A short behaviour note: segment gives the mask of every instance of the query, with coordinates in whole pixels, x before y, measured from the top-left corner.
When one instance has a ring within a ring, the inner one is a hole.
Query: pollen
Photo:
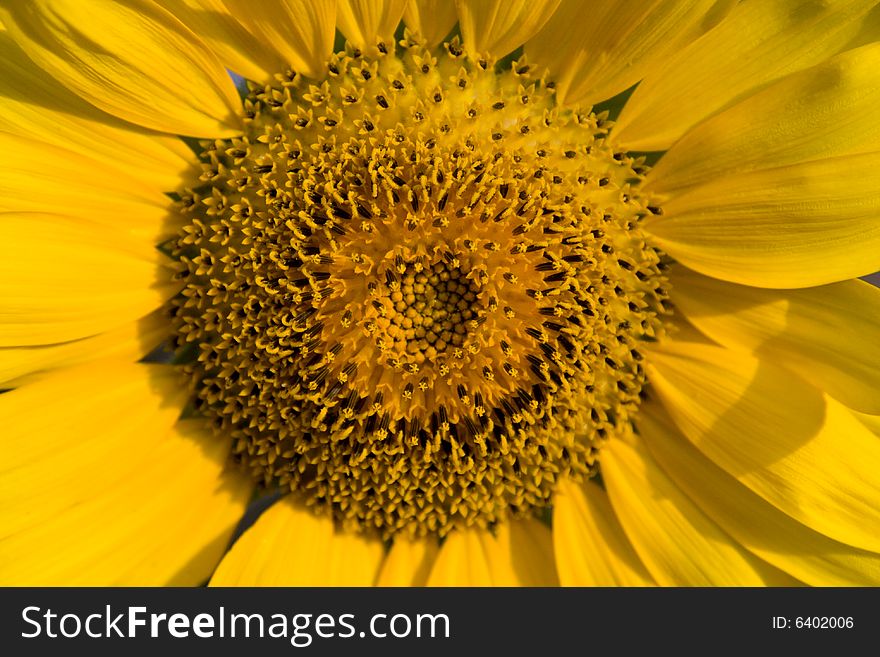
[[[233,457],[263,485],[281,487],[348,529],[382,534],[443,535],[456,526],[490,526],[512,516],[531,514],[550,505],[558,478],[592,476],[603,444],[631,422],[645,384],[641,350],[660,335],[666,300],[661,254],[647,244],[639,226],[642,217],[662,211],[638,192],[645,164],[609,143],[607,116],[556,107],[553,84],[521,60],[506,68],[468,58],[457,40],[430,52],[408,34],[395,48],[379,47],[370,57],[350,47],[330,58],[323,80],[308,80],[289,70],[268,86],[252,87],[244,105],[246,131],[242,137],[203,143],[201,178],[180,194],[187,225],[173,246],[185,287],[173,306],[176,343],[192,384],[195,410],[234,440]]]

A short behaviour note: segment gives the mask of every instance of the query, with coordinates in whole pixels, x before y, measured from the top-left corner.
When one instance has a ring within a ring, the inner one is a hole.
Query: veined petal
[[[880,413],[880,289],[860,280],[855,280],[802,290],[768,290],[741,286],[704,277],[677,266],[670,271],[673,301],[692,323],[720,344],[733,349],[744,349],[762,358],[775,361],[793,370],[816,386],[850,407],[868,413]]]
[[[880,100],[880,42],[845,52],[819,65],[788,75],[702,123],[689,132],[668,151],[650,172],[645,184],[645,190],[670,197],[688,188],[721,178],[856,153],[880,152],[880,122],[874,121],[874,112]]]
[[[226,7],[223,0],[154,0],[178,19],[201,38],[215,54],[225,67],[246,78],[263,82],[271,80],[274,74],[284,71],[290,65],[275,49],[275,44],[255,35]],[[264,3],[251,2],[250,7],[257,12]]]
[[[553,534],[555,555],[560,581],[563,586],[651,586],[655,584],[624,533],[608,500],[607,494],[597,485],[591,483],[579,484],[567,480],[561,482],[554,496],[553,523]]]
[[[454,0],[458,11],[464,45],[473,56],[489,55],[499,59],[524,44],[545,25],[560,5],[561,0]]]
[[[240,100],[231,79],[214,55],[195,34],[165,10],[146,0],[102,0],[85,4],[76,0],[11,0],[0,7],[0,18],[10,34],[36,64],[61,83],[97,107],[133,123],[164,132],[204,137],[230,137],[240,132],[239,116]]]
[[[880,209],[880,191],[876,182],[880,153],[867,153],[794,164],[774,169],[724,175],[676,195],[663,204],[664,215],[644,222],[643,226],[657,244],[685,265],[710,276],[753,286],[795,288],[826,284],[874,272],[880,267],[880,226],[876,220]]]
[[[145,180],[130,176],[118,169],[73,151],[0,131],[0,149],[5,155],[0,161],[0,212],[29,212],[58,213],[80,218],[91,224],[103,224],[113,233],[125,232],[151,246],[174,234],[178,229],[172,211],[173,202]]]
[[[409,539],[405,537],[395,539],[382,564],[376,584],[378,586],[425,586],[438,552],[438,543],[434,538],[416,539]]]
[[[145,317],[98,335],[59,344],[19,347],[0,347],[0,387],[17,387],[22,384],[18,379],[34,373],[70,366],[84,362],[112,357],[123,361],[136,362],[160,344],[172,331],[165,313],[157,311]]]
[[[749,551],[808,585],[819,586],[845,586],[849,585],[876,586],[880,583],[880,555],[836,542],[812,530],[767,503],[706,458],[681,435],[662,410],[655,405],[646,404],[639,410],[639,435],[663,469],[700,508]]]
[[[149,131],[125,122],[98,109],[57,83],[31,61],[6,32],[0,32],[0,77],[3,81],[3,94],[0,98],[0,130],[72,150],[119,169],[159,192],[180,187],[183,175],[196,163],[193,154],[179,138]]]
[[[880,509],[876,502],[880,497],[880,441],[843,406],[787,370],[735,350],[667,341],[649,354],[646,369],[652,389],[656,392],[681,432],[706,456],[755,493],[805,525],[840,542],[870,551],[880,551]]]
[[[2,477],[1,481],[0,580],[7,585],[123,585],[198,584],[212,571],[244,507],[251,485],[223,474],[229,445],[212,436],[204,436],[185,423],[172,428],[182,406],[184,391],[173,368],[104,361],[57,372],[33,385],[4,394],[0,400],[4,420]]]
[[[156,249],[108,228],[57,215],[29,213],[0,213],[0,347],[15,347],[58,343],[90,336],[119,327],[156,309],[179,290],[180,284],[171,282],[170,270],[164,269],[165,257]]]
[[[813,66],[842,51],[859,30],[863,19],[877,0],[835,0],[819,3],[806,3],[801,0],[758,0],[738,4],[721,24],[682,50],[672,53],[641,82],[627,102],[615,124],[613,132],[619,142],[631,150],[650,151],[665,150],[692,127],[723,108],[789,73]]]
[[[492,576],[487,550],[501,551],[496,545],[497,541],[487,530],[475,529],[467,529],[450,533],[446,538],[432,569],[427,586],[492,586],[494,582]]]
[[[626,533],[639,556],[658,584],[667,586],[735,586],[788,585],[793,583],[789,577],[747,552],[709,518],[672,482],[638,441],[629,444],[616,439],[603,447],[601,458],[602,473],[611,503]]]
[[[614,96],[627,89],[664,62],[674,52],[697,37],[721,19],[734,3],[729,0],[594,0],[590,2],[579,0],[564,0],[542,30],[527,42],[525,50],[531,63],[548,68],[560,103],[589,105]]]
[[[338,27],[348,40],[356,47],[364,49],[376,45],[379,40],[389,44],[393,43],[395,31],[402,18],[408,0],[339,0],[338,7]]]
[[[441,548],[428,581],[428,586],[553,586],[558,584],[553,557],[552,539],[549,528],[536,520],[515,520],[499,525],[496,536],[487,530],[474,528],[454,531],[449,534]]]
[[[185,392],[176,370],[170,366],[144,365],[110,359],[57,371],[30,386],[10,391],[0,396],[4,430],[1,437],[4,453],[1,484],[4,498],[16,504],[3,505],[6,511],[2,528],[7,536],[40,522],[42,515],[60,512],[76,503],[76,498],[63,495],[63,491],[73,484],[91,491],[96,483],[90,477],[78,477],[77,468],[91,470],[114,463],[102,480],[104,486],[127,477],[176,422],[185,401]],[[50,488],[45,485],[47,477],[55,483]],[[24,500],[41,502],[37,504],[21,504]]]
[[[379,540],[337,530],[329,517],[321,517],[286,498],[277,502],[261,515],[253,526],[240,537],[222,560],[210,582],[210,586],[370,586],[374,584],[382,561],[383,547]]]
[[[441,43],[453,28],[458,20],[455,4],[447,0],[408,0],[403,17],[405,23],[409,29],[417,33],[426,40],[429,47],[433,47]]]
[[[334,41],[337,8],[335,0],[283,0],[271,3],[246,0],[222,0],[230,12],[256,36],[265,49],[274,51],[275,59],[286,64],[270,73],[281,73],[289,66],[299,73],[311,77],[319,77],[324,69],[324,65],[332,52]]]

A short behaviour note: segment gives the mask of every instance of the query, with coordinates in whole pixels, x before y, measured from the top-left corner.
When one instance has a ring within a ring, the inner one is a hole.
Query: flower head
[[[39,572],[48,583],[284,583],[843,584],[878,583],[880,356],[876,339],[880,292],[855,278],[879,269],[876,165],[880,134],[872,117],[880,85],[873,2],[657,2],[334,1],[138,0],[93,3],[9,2],[0,12],[7,98],[0,103],[0,140],[16,157],[0,197],[8,273],[0,325],[2,412],[13,447],[0,556],[4,580],[36,583],[45,541],[71,527],[98,527]],[[283,496],[222,556],[236,521],[254,490]],[[125,499],[126,517],[105,521],[113,499]],[[125,555],[125,566],[95,564],[108,551]],[[23,449],[25,434],[39,436],[39,448]],[[247,81],[241,97],[228,70]]]
[[[456,38],[437,54],[405,39],[398,57],[383,43],[376,58],[355,51],[332,57],[320,86],[294,75],[255,89],[247,99],[244,137],[207,143],[202,191],[185,194],[183,203],[192,222],[183,229],[177,252],[186,265],[183,294],[175,302],[179,342],[199,345],[198,364],[191,366],[200,410],[236,441],[234,450],[261,481],[279,484],[351,525],[408,534],[445,533],[455,526],[485,526],[549,505],[558,476],[587,474],[595,465],[595,453],[617,424],[629,424],[644,383],[641,343],[658,335],[664,296],[658,251],[647,245],[637,223],[649,211],[638,190],[637,163],[610,148],[601,117],[556,109],[552,92],[523,65],[498,74],[485,62],[471,62]]]

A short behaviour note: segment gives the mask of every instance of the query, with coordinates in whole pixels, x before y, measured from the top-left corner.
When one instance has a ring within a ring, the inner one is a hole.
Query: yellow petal
[[[854,414],[859,421],[876,435],[880,438],[880,415],[867,414],[856,412]]]
[[[447,536],[432,569],[427,586],[494,586],[487,551],[493,549],[497,541],[487,530],[477,529],[468,529],[453,532]]]
[[[463,40],[465,46],[471,55],[476,56],[488,55],[498,60],[524,44],[544,26],[559,6],[561,0],[456,0]]]
[[[199,584],[210,574],[244,508],[251,485],[223,474],[229,445],[186,424],[171,428],[183,402],[176,372],[169,366],[150,366],[105,361],[58,372],[36,384],[0,396],[4,426],[2,438],[4,456],[0,484],[0,582],[7,585],[124,585]]]
[[[276,52],[273,44],[257,36],[247,29],[237,17],[233,16],[222,0],[155,0],[203,40],[215,54],[225,67],[246,78],[263,82],[271,81],[273,75],[285,70],[290,64]],[[250,6],[256,11],[260,10],[262,3],[251,2]]]
[[[0,131],[0,151],[5,155],[0,160],[0,212],[43,212],[64,214],[105,225],[115,232],[122,230],[142,239],[145,245],[153,245],[177,232],[177,220],[172,212],[172,201],[145,180],[127,174],[117,168],[73,151]]]
[[[877,0],[835,0],[819,3],[805,3],[801,0],[758,0],[754,2],[739,3],[722,23],[698,40],[668,57],[639,84],[615,122],[613,132],[619,142],[631,150],[648,151],[665,150],[692,127],[727,106],[789,73],[813,66],[842,51],[848,42],[858,32],[864,16]]]
[[[880,552],[880,441],[842,405],[787,370],[743,353],[722,348],[682,343],[665,343],[649,355],[646,369],[651,384],[681,432],[711,460],[764,499],[807,526],[838,541],[867,550]]]
[[[665,327],[670,338],[683,342],[688,342],[711,345],[717,345],[717,343],[701,332],[681,313],[676,313],[664,320]]]
[[[666,586],[734,586],[786,585],[793,583],[790,578],[746,551],[698,508],[666,475],[638,441],[630,445],[619,439],[603,447],[601,458],[602,473],[614,511],[639,556],[658,584]]]
[[[4,455],[0,485],[6,499],[40,501],[30,506],[19,503],[6,507],[2,529],[10,534],[38,523],[44,514],[57,514],[75,504],[76,498],[62,494],[69,486],[77,486],[91,492],[95,483],[89,476],[77,476],[78,467],[90,472],[100,467],[108,467],[103,486],[125,478],[144,461],[159,439],[167,433],[177,420],[185,399],[178,372],[170,366],[146,365],[109,359],[86,365],[59,370],[28,387],[10,391],[0,396],[0,413],[5,427],[1,438]],[[46,479],[54,482],[54,486],[45,487]]]
[[[162,510],[163,516],[169,507],[177,514],[172,522],[167,523],[167,530],[176,532],[176,542],[170,548],[163,546],[161,551],[155,548],[137,569],[166,569],[176,561],[181,562],[184,555],[191,554],[189,559],[167,584],[171,586],[189,586],[205,583],[220,561],[253,493],[254,487],[253,480],[229,465],[229,444],[198,420],[179,420],[167,438],[169,444],[167,454],[151,473],[151,482],[154,486],[156,479],[167,475],[175,464],[186,463],[187,467],[169,478],[165,495],[168,501]],[[131,570],[132,578],[140,576],[140,570]],[[183,513],[179,510],[184,504],[187,508]],[[173,557],[165,554],[173,550]]]
[[[553,557],[552,537],[549,528],[536,520],[512,520],[500,524],[495,535],[487,530],[474,528],[453,531],[446,537],[435,562],[428,581],[428,586],[554,586],[558,584]]]
[[[438,552],[438,544],[435,538],[415,539],[409,539],[405,537],[395,539],[382,564],[377,581],[377,586],[425,586]]]
[[[429,47],[433,47],[441,43],[446,36],[450,33],[458,20],[455,4],[449,0],[408,0],[403,17],[405,23],[410,30],[417,33],[426,40]]]
[[[17,387],[22,384],[18,379],[30,374],[90,361],[112,357],[135,363],[155,348],[168,336],[171,329],[166,313],[155,312],[139,320],[129,322],[117,328],[95,336],[64,343],[41,346],[0,348],[0,387]]]
[[[794,164],[772,169],[724,175],[676,195],[663,204],[664,214],[646,221],[643,226],[656,244],[687,266],[714,277],[754,286],[795,288],[825,284],[871,273],[880,268],[880,225],[876,220],[880,207],[880,192],[876,183],[876,172],[880,162],[880,153],[867,153]]]
[[[880,150],[880,122],[875,120],[874,112],[880,100],[880,42],[846,52],[816,66],[787,76],[702,123],[689,132],[668,151],[651,171],[645,184],[646,190],[668,195],[705,182],[757,170],[764,170],[855,153],[868,153]]]
[[[720,344],[733,349],[745,349],[754,355],[783,364],[848,406],[867,413],[880,413],[880,289],[859,280],[800,290],[766,290],[727,283],[702,276],[677,266],[670,271],[674,303],[692,323]]]
[[[337,8],[334,0],[282,0],[278,2],[254,2],[250,0],[222,0],[230,12],[255,35],[264,48],[274,50],[274,59],[287,63],[271,73],[281,73],[290,66],[297,72],[310,77],[323,77],[324,66],[333,49]]]
[[[210,586],[370,586],[374,584],[383,557],[383,548],[379,540],[337,530],[329,517],[320,517],[308,509],[285,498],[274,504],[257,519],[256,523],[241,536],[222,560],[210,582]]]
[[[123,325],[147,314],[160,306],[179,290],[180,284],[171,282],[169,270],[164,269],[164,256],[154,248],[103,227],[57,215],[18,213],[1,213],[0,218],[0,346],[13,347],[58,343],[94,335]]]
[[[554,496],[553,531],[555,554],[560,581],[563,586],[653,586],[654,582],[623,532],[605,493],[599,486],[590,482],[579,484],[566,480],[561,482]]]
[[[128,175],[150,185],[156,193],[181,187],[183,174],[193,166],[196,159],[180,138],[146,130],[120,120],[96,108],[54,81],[35,65],[5,32],[0,32],[0,78],[3,82],[3,94],[0,98],[0,130],[75,151],[122,170]]]
[[[537,587],[560,586],[555,563],[552,534],[546,525],[535,519],[517,519],[500,525],[496,530],[497,542],[504,547],[490,553],[492,560],[493,578],[498,585]]]
[[[350,43],[359,48],[364,49],[375,45],[380,41],[390,45],[394,42],[394,33],[403,16],[408,0],[339,0],[338,7],[338,25],[339,29]]]
[[[232,81],[215,56],[194,33],[163,9],[147,0],[120,0],[84,3],[77,0],[11,0],[0,7],[0,18],[10,34],[36,64],[55,79],[97,107],[133,123],[164,132],[204,137],[228,137],[240,132],[239,112],[240,101]]]
[[[845,586],[849,585],[876,586],[880,583],[880,555],[848,546],[832,540],[808,528],[761,499],[699,453],[673,426],[661,408],[649,404],[640,408],[639,421],[640,436],[663,469],[692,500],[743,546],[761,558],[805,583],[814,586]]]
[[[734,3],[729,0],[591,0],[564,0],[545,27],[526,44],[525,50],[530,62],[549,69],[551,79],[556,83],[557,97],[560,103],[589,105],[609,98],[627,89],[664,62],[674,52],[716,23]]]

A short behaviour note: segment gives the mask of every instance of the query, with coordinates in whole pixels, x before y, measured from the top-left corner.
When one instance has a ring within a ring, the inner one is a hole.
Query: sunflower
[[[9,0],[0,4],[0,228],[0,415],[3,419],[0,512],[0,581],[6,584],[421,585],[880,585],[880,291],[859,279],[880,269],[880,43],[880,17],[874,1],[750,0],[338,0]],[[254,499],[267,509],[235,540],[232,534]]]

